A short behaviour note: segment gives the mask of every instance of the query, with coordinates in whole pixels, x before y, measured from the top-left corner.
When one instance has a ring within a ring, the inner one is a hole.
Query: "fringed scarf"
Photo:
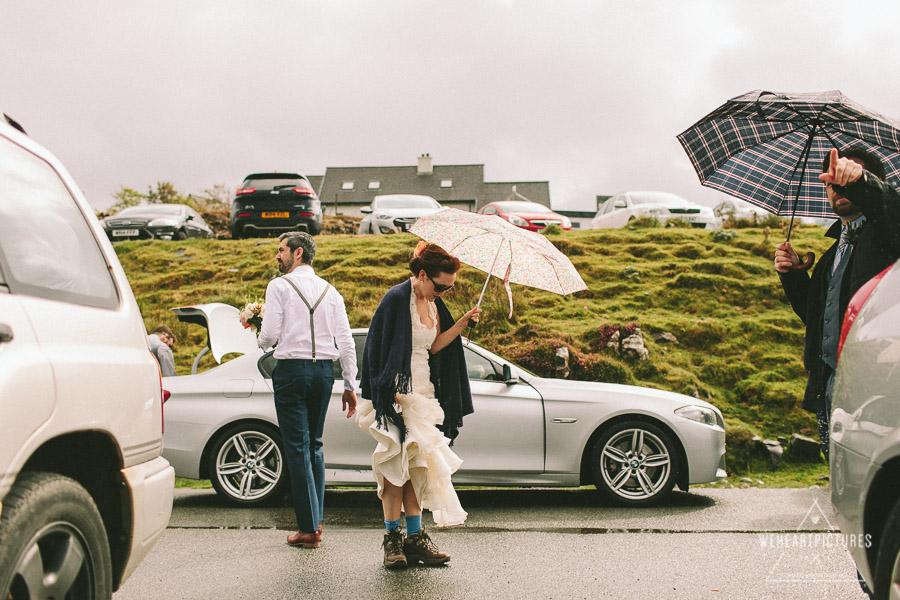
[[[382,299],[371,322],[364,350],[361,371],[361,384],[362,396],[372,401],[376,414],[376,422],[383,428],[386,420],[398,428],[401,442],[405,439],[406,430],[402,415],[396,411],[395,400],[397,394],[411,393],[412,326],[410,310],[411,281],[407,280],[389,290]],[[457,337],[446,348],[429,357],[431,376],[437,398],[445,416],[441,430],[451,441],[457,438],[463,417],[474,412],[461,337]],[[437,308],[441,332],[449,329],[455,322],[441,298],[436,298],[435,303]]]

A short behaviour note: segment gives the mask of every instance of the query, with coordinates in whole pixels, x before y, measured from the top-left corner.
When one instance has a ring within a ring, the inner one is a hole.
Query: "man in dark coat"
[[[844,314],[851,298],[864,283],[894,263],[900,255],[900,194],[884,182],[885,170],[878,157],[860,148],[850,148],[840,152],[835,149],[826,157],[820,179],[824,182],[831,207],[840,220],[827,230],[826,236],[838,239],[823,255],[811,273],[791,269],[802,261],[788,242],[777,245],[774,264],[792,308],[805,324],[804,365],[809,375],[802,407],[817,414],[822,451],[827,459],[829,451],[829,421],[839,338]]]

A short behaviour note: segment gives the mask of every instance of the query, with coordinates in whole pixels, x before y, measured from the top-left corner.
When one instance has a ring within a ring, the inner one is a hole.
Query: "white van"
[[[161,455],[163,421],[161,380],[134,297],[119,262],[94,213],[64,168],[52,155],[14,127],[0,113],[0,598],[40,597],[109,598],[162,536],[171,514],[175,472]]]

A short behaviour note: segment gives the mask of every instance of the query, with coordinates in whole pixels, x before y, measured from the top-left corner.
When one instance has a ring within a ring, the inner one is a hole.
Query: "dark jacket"
[[[410,310],[411,281],[407,280],[389,290],[381,300],[370,325],[364,350],[361,371],[361,392],[363,397],[372,401],[376,414],[376,422],[382,427],[386,418],[399,429],[401,440],[405,437],[405,428],[401,414],[397,412],[394,404],[396,394],[411,393],[412,326]],[[444,413],[444,423],[438,427],[451,441],[456,438],[463,423],[463,417],[474,412],[461,337],[457,336],[449,345],[436,354],[429,355],[430,378],[440,405]],[[435,298],[441,332],[449,329],[455,322],[442,299]]]
[[[872,174],[864,171],[864,176],[845,188],[845,195],[867,217],[856,240],[852,243],[847,265],[841,283],[839,308],[842,319],[851,298],[862,285],[896,261],[900,254],[900,195],[889,185],[882,182]],[[810,275],[806,272],[779,273],[783,288],[794,311],[806,325],[804,348],[804,364],[809,376],[802,407],[813,412],[823,409],[825,404],[826,366],[822,359],[823,317],[827,284],[827,272],[831,269],[837,248],[837,241],[821,256]],[[841,225],[839,220],[828,229],[826,236],[836,239],[840,237]]]

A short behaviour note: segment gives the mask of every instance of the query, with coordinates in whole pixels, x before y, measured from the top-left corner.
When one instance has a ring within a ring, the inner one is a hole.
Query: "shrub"
[[[556,348],[563,346],[568,348],[570,357],[570,369],[577,351],[568,343],[562,339],[553,337],[549,338],[544,338],[517,344],[507,350],[506,355],[514,362],[542,377],[556,377]]]
[[[560,226],[554,223],[554,224],[549,225],[542,230],[541,229],[541,233],[545,235],[556,235],[562,233],[562,230]]]
[[[632,372],[626,364],[610,356],[590,353],[584,355],[570,356],[570,378],[585,381],[594,381],[610,383],[627,384],[633,383],[634,379]]]
[[[590,348],[594,350],[604,350],[612,337],[616,332],[620,332],[620,340],[632,335],[638,327],[638,323],[629,323],[625,325],[604,324],[594,330],[588,332],[584,337]]]
[[[732,240],[737,237],[738,234],[736,232],[726,229],[719,230],[713,230],[711,233],[711,237],[715,242],[722,243],[728,243]]]
[[[643,216],[630,219],[626,226],[630,229],[643,228],[652,228],[661,227],[661,223],[654,217]]]

